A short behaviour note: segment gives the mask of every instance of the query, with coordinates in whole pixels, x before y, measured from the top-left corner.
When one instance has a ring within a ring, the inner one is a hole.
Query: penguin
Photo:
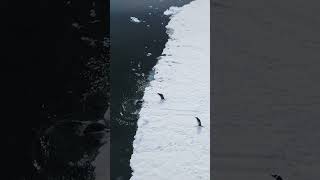
[[[271,174],[271,176],[275,178],[275,180],[283,180],[281,176],[275,174]]]
[[[197,119],[198,125],[199,127],[203,127],[201,123],[201,121],[198,117],[194,117]]]
[[[137,108],[141,108],[144,101],[142,100],[137,100],[135,104],[136,109]]]
[[[141,100],[137,100],[135,104],[138,105],[140,105],[145,101]]]
[[[160,96],[161,100],[165,100],[164,95],[160,93],[156,93]]]

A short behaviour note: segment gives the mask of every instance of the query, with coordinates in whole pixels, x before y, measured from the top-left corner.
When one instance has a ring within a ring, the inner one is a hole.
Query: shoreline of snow
[[[180,8],[174,8],[164,14],[172,15],[169,24],[165,27],[168,29],[169,39],[157,64],[154,68],[155,72],[154,79],[145,90],[144,99],[144,103],[140,112],[140,117],[138,121],[138,127],[133,144],[134,149],[130,162],[131,167],[133,171],[131,180],[156,180],[179,179],[190,180],[201,179],[210,180],[210,1],[206,0],[196,0]],[[200,128],[196,126],[195,115],[200,118],[204,127]],[[165,101],[161,101],[157,93],[163,93],[166,99]]]

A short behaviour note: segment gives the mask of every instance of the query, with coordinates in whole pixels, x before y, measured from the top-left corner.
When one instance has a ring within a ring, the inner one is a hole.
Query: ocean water
[[[162,53],[157,64],[153,69],[152,80],[147,86],[143,97],[143,103],[138,121],[138,126],[133,144],[134,149],[130,160],[130,164],[133,171],[131,180],[147,180],[151,179],[156,180],[179,179],[192,180],[199,179],[210,180],[210,70],[210,1],[204,0],[196,0],[180,8],[172,7],[163,13],[170,17],[170,21],[166,27],[169,38]],[[200,117],[203,127],[198,127],[195,117]],[[163,93],[166,100],[161,100],[157,93]]]
[[[138,0],[111,0],[111,16],[110,20],[111,24],[110,34],[111,38],[111,81],[112,85],[111,94],[111,130],[112,128],[111,137],[111,180],[126,180],[130,179],[132,171],[130,165],[130,160],[133,148],[132,145],[137,128],[137,121],[139,117],[139,113],[141,106],[134,104],[143,97],[145,87],[152,78],[153,71],[152,70],[163,50],[168,39],[165,27],[169,21],[169,17],[162,14],[171,6],[182,6],[192,0],[150,0],[146,1]],[[132,19],[141,21],[138,23],[132,21]]]

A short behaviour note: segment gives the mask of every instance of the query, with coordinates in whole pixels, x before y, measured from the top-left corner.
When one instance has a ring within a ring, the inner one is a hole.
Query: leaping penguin
[[[165,100],[164,95],[160,93],[156,93],[160,96],[161,100]]]
[[[201,123],[201,121],[198,117],[194,117],[197,119],[198,125],[199,127],[203,127]]]
[[[271,174],[272,178],[273,177],[277,180],[283,180],[281,176],[275,174]]]

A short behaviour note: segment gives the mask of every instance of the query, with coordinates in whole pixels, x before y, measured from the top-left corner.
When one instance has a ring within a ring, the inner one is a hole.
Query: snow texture
[[[134,149],[130,162],[131,167],[133,171],[131,180],[177,180],[181,179],[186,180],[210,180],[210,1],[206,0],[196,0],[178,9],[168,11],[164,14],[172,14],[171,19],[166,28],[170,31],[169,36],[170,36],[162,55],[159,59],[158,63],[154,68],[154,78],[146,88],[144,96],[144,101],[138,122],[138,127],[133,144]],[[197,127],[197,122],[195,116],[200,118],[204,127]],[[164,93],[165,100],[161,101],[157,93]]]
[[[163,15],[169,16],[174,15],[178,13],[180,13],[178,12],[182,9],[181,8],[174,6],[172,7],[171,7],[163,13],[165,14]]]

